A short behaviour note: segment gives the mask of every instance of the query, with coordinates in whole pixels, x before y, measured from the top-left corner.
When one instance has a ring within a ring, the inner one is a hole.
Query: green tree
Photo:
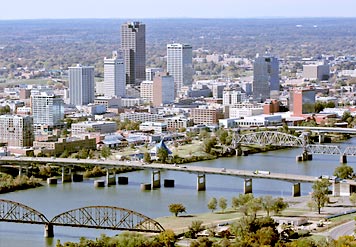
[[[196,234],[199,233],[199,232],[204,230],[206,228],[203,225],[203,221],[197,220],[196,221],[192,221],[191,225],[188,227],[189,231],[194,239],[195,237],[196,239]]]
[[[217,200],[214,196],[213,198],[211,198],[207,206],[208,206],[208,209],[212,211],[213,213],[215,209],[216,211],[217,205]]]
[[[150,153],[146,152],[145,152],[143,157],[143,161],[146,163],[150,163],[151,161],[151,157]]]
[[[222,197],[219,199],[219,206],[221,209],[223,213],[227,207],[227,202],[226,198]]]
[[[329,189],[327,188],[332,184],[327,180],[329,179],[322,179],[314,182],[313,187],[312,185],[313,190],[312,194],[312,198],[318,210],[319,215],[320,214],[321,208],[325,206],[325,204],[329,201],[328,192]]]
[[[217,143],[216,138],[214,137],[210,137],[212,138],[208,138],[203,141],[203,148],[204,152],[209,153],[211,153],[212,149],[213,148],[214,148]]]
[[[353,172],[354,172],[352,167],[345,164],[343,164],[335,168],[334,175],[335,176],[340,177],[338,178],[345,179],[352,178]]]
[[[78,156],[80,159],[86,159],[88,157],[89,153],[89,151],[87,149],[83,148],[80,150],[79,149]]]
[[[284,202],[283,198],[280,197],[275,199],[274,204],[272,208],[272,209],[275,214],[279,214],[280,212],[284,210],[288,207],[289,207],[289,204],[286,202]]]
[[[354,207],[356,204],[356,194],[354,191],[350,196],[350,198],[349,196],[350,201],[353,205]]]
[[[109,147],[105,146],[103,146],[101,150],[101,155],[102,157],[107,158],[111,155],[111,151]]]
[[[69,157],[69,153],[67,149],[66,148],[60,156],[60,158],[68,158]]]
[[[158,238],[157,236],[159,242],[163,244],[164,244],[165,247],[173,247],[176,241],[176,237],[174,232],[172,232],[174,231],[169,229],[164,231],[160,233],[159,232]]]
[[[164,148],[159,148],[157,151],[157,156],[162,163],[165,163],[168,157],[168,151]]]
[[[179,213],[187,212],[186,211],[186,209],[184,205],[179,203],[172,203],[174,204],[170,204],[169,207],[169,211],[175,215],[177,217]]]
[[[216,131],[216,135],[218,138],[221,144],[226,145],[227,141],[227,138],[229,135],[228,131],[222,128],[221,128]]]

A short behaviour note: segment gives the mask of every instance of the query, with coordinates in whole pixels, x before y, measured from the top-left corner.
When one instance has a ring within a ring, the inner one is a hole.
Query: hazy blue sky
[[[165,18],[186,17],[201,18],[237,18],[260,17],[356,17],[356,0],[252,0],[145,0],[39,0],[1,0],[0,5],[0,19],[31,19],[54,18]]]

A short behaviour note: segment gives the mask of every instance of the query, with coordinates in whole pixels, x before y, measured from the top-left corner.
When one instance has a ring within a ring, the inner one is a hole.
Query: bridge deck
[[[156,169],[169,170],[202,174],[210,174],[227,175],[248,178],[254,178],[271,179],[295,182],[309,182],[311,183],[317,180],[318,178],[311,176],[292,174],[274,173],[273,171],[269,174],[256,174],[252,171],[231,169],[217,168],[205,167],[188,165],[156,164],[157,163],[150,164],[146,164],[136,161],[126,162],[128,161],[106,160],[82,159],[58,158],[55,159],[49,158],[16,157],[6,156],[0,158],[0,165],[7,165],[12,164],[15,166],[25,166],[34,163],[40,164],[61,165],[59,166],[91,165],[103,167],[129,167],[141,169]]]

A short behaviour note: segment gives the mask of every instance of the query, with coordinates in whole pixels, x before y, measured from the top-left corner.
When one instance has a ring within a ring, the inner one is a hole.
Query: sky
[[[356,0],[247,0],[145,0],[1,0],[0,5],[0,20],[17,19],[57,19],[80,18],[137,18],[141,19],[148,18],[257,18],[282,17],[356,17]]]

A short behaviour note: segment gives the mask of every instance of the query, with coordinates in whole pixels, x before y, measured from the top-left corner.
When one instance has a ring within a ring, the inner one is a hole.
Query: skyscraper
[[[52,127],[59,126],[63,124],[62,120],[64,119],[64,106],[63,99],[50,93],[43,92],[37,95],[31,95],[31,107],[33,119],[33,125],[44,125]]]
[[[169,104],[174,102],[175,97],[174,84],[174,80],[172,76],[171,76],[166,72],[161,72],[156,74],[153,81],[153,105],[156,106],[160,106],[163,104]]]
[[[34,138],[33,131],[33,118],[29,116],[0,115],[0,142],[5,143],[9,146],[24,147],[33,145]]]
[[[94,88],[95,88],[94,81],[94,66],[83,66],[78,64],[76,67],[69,67],[69,92],[70,104],[75,105],[86,105],[94,102],[94,95],[95,97]]]
[[[130,84],[135,84],[139,83],[145,79],[146,50],[145,31],[145,24],[138,22],[130,22],[122,24],[121,29],[121,48],[124,53],[125,68],[126,74],[126,82]]]
[[[167,71],[174,79],[176,97],[181,90],[183,86],[191,86],[192,84],[193,69],[192,64],[192,46],[184,44],[180,44],[174,43],[176,44],[167,44]]]
[[[269,98],[275,98],[279,96],[279,63],[277,58],[270,55],[267,53],[263,56],[259,56],[257,53],[254,65],[253,91],[253,99],[262,102]]]
[[[108,97],[116,96],[119,97],[125,97],[126,93],[126,88],[125,90],[126,82],[126,76],[125,72],[124,59],[122,58],[122,54],[120,54],[116,51],[114,51],[112,55],[112,58],[104,58],[104,95]]]

